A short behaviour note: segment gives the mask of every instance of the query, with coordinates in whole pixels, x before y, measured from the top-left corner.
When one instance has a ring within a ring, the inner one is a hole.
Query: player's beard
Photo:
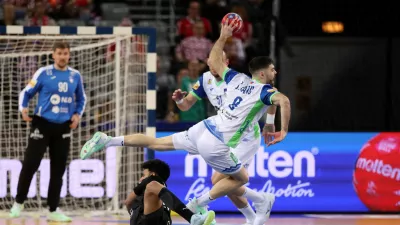
[[[65,69],[67,66],[67,61],[61,61],[60,59],[60,62],[56,63],[58,68],[61,69]]]

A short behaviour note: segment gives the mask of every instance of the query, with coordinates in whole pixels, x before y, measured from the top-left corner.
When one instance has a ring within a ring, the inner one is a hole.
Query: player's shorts
[[[187,130],[182,132],[177,133],[172,136],[173,140],[174,148],[180,150],[186,150],[190,154],[196,155],[200,154],[207,164],[211,166],[215,170],[223,174],[233,174],[237,172],[241,169],[242,163],[240,159],[238,159],[228,146],[210,132],[203,121],[201,121]],[[245,155],[241,151],[239,155]]]
[[[137,218],[135,222],[132,218],[129,225],[171,225],[172,223],[171,217],[170,215],[171,213],[164,205],[154,212],[147,215],[140,214]]]
[[[247,169],[250,164],[254,159],[254,157],[259,149],[260,147],[261,140],[261,136],[256,137],[252,137],[246,140],[246,138],[242,141],[239,144],[236,148],[232,148],[230,149],[233,154],[242,162],[242,166]]]

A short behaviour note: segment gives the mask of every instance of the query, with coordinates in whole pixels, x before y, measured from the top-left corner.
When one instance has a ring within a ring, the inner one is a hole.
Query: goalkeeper
[[[70,147],[70,142],[71,130],[76,128],[84,111],[86,102],[86,96],[84,90],[82,77],[79,71],[68,67],[70,56],[70,48],[68,43],[62,42],[56,42],[53,47],[53,54],[54,64],[40,68],[36,71],[28,85],[23,89],[19,96],[19,110],[21,111],[23,120],[32,123],[27,146],[18,183],[16,199],[11,209],[10,217],[19,217],[24,207],[23,203],[26,199],[33,176],[40,164],[47,147],[49,147],[50,163],[50,178],[48,190],[47,202],[50,212],[47,217],[49,221],[67,222],[72,220],[57,210],[59,203],[63,179]],[[28,101],[37,93],[39,93],[38,100],[33,118],[29,117],[28,112]]]

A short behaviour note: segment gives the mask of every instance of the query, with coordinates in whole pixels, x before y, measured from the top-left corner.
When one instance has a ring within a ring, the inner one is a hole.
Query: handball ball
[[[233,31],[233,33],[240,31],[243,25],[243,21],[241,17],[238,14],[234,13],[227,13],[223,18],[221,23],[224,24],[226,23],[231,24],[231,23],[235,18],[239,19],[235,21],[236,25],[236,27]]]
[[[368,208],[373,211],[400,212],[400,133],[380,133],[368,141],[362,148],[358,158],[353,176],[353,184],[359,198],[364,204]]]

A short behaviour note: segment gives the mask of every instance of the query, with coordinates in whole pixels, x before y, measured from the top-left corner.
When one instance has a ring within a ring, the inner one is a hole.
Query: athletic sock
[[[180,199],[174,195],[171,191],[166,188],[162,188],[159,194],[158,193],[159,198],[163,201],[165,205],[177,213],[186,220],[190,223],[191,221],[191,217],[194,215],[193,212],[186,208],[186,205],[180,201]]]
[[[197,201],[198,205],[203,207],[204,206],[208,205],[211,201],[215,200],[216,199],[212,199],[210,196],[210,193],[208,192],[204,194],[197,199]]]
[[[248,205],[242,208],[238,208],[239,211],[245,216],[246,220],[246,222],[251,223],[253,222],[256,216],[256,215],[253,209],[250,205]]]
[[[245,191],[243,195],[243,197],[245,197],[249,199],[255,203],[263,202],[264,198],[262,194],[251,189],[247,187],[246,187]]]
[[[106,147],[115,146],[124,146],[124,136],[120,136],[116,137],[112,137],[110,141],[107,143],[105,147],[108,148]]]

